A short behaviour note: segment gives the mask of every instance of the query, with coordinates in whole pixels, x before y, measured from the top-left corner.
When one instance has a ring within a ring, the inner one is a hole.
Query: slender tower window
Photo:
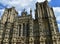
[[[19,25],[19,37],[21,34],[21,25]]]
[[[25,23],[23,23],[23,36],[25,36]]]
[[[29,36],[29,24],[26,25],[26,31],[27,29],[26,33],[26,36]]]
[[[6,29],[7,22],[5,22],[5,27]]]

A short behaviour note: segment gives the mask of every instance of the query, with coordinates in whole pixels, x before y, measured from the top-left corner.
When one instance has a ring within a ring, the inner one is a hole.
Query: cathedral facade
[[[53,9],[52,8],[48,6],[48,2],[46,1],[39,3],[38,1],[36,4],[35,15],[35,19],[32,18],[32,14],[33,16],[32,11],[33,10],[30,10],[30,14],[27,14],[26,10],[25,12],[25,8],[21,13],[21,16],[18,16],[18,12],[16,11],[14,7],[10,8],[6,8],[1,18],[0,23],[0,44],[60,44],[60,35],[57,24],[55,15],[54,14]]]

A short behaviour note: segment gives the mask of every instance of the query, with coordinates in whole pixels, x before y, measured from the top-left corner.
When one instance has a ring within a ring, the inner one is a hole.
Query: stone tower
[[[42,1],[42,3],[38,3],[38,1],[36,4],[35,17],[38,21],[37,21],[39,26],[37,27],[39,27],[40,39],[40,44],[58,44],[58,40],[57,42],[58,38],[57,36],[59,32],[58,29],[57,22],[56,21],[56,17],[55,16],[52,8],[48,6],[48,4],[47,0],[43,3]],[[57,43],[54,43],[55,42]]]
[[[7,8],[5,10],[3,15],[1,19],[1,23],[0,23],[0,32],[1,34],[0,34],[0,44],[9,44],[11,41],[12,40],[12,36],[14,38],[16,35],[15,35],[16,32],[12,30],[14,23],[16,27],[16,23],[15,22],[16,22],[15,19],[16,18],[18,13],[16,11],[14,7],[10,8],[9,9]],[[15,30],[17,27],[14,28]],[[14,34],[13,32],[15,32]],[[13,31],[13,32],[12,31]],[[14,35],[15,35],[15,36]]]
[[[32,15],[32,9],[30,9],[30,13],[29,15],[25,9],[21,12],[21,16],[18,16],[18,13],[15,9],[15,7],[10,8],[6,8],[1,18],[0,23],[0,44],[60,44],[60,35],[57,24],[55,14],[54,16],[53,8],[49,7],[48,5],[48,1],[46,0],[46,1],[39,3],[38,1],[36,4],[35,15],[35,19],[32,18],[33,13]]]

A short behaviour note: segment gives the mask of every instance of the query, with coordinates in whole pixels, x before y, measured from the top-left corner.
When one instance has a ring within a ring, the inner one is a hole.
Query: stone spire
[[[48,5],[48,0],[45,0],[45,4]]]
[[[32,18],[32,9],[30,7],[30,14]]]
[[[44,0],[47,1],[49,0]]]
[[[24,8],[21,14],[22,16],[26,16],[27,15],[27,11],[24,9],[26,8]]]
[[[30,7],[30,13],[32,16],[32,9]]]

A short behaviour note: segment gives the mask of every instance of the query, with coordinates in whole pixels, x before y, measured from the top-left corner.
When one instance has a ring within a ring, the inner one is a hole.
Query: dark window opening
[[[19,37],[21,34],[21,25],[19,25]]]
[[[25,36],[25,23],[23,23],[23,36]]]
[[[29,24],[26,25],[26,31],[27,29],[26,33],[26,36],[29,36]]]

